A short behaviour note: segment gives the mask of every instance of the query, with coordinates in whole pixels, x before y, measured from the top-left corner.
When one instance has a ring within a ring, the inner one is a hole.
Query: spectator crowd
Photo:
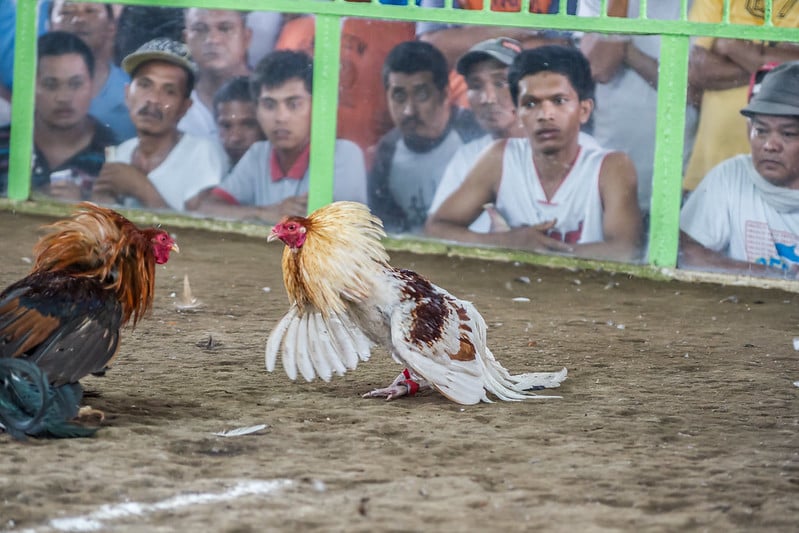
[[[459,242],[621,261],[645,260],[654,161],[660,40],[658,35],[618,35],[348,18],[342,22],[333,199],[366,202],[391,233],[419,234]],[[62,201],[92,200],[101,203],[274,223],[285,215],[305,215],[308,205],[315,21],[313,15],[135,6],[50,0],[42,2],[37,55],[31,189]],[[795,277],[799,268],[799,44],[702,37],[692,40],[689,61],[679,265],[739,274]],[[7,193],[10,125],[7,113],[13,97],[14,0],[0,0],[1,54],[0,71],[0,159],[0,195]],[[609,17],[679,19],[681,0],[650,1],[642,15],[638,0],[570,0],[563,4],[571,16],[597,17],[604,3]],[[725,15],[724,0],[689,0],[689,20],[720,23]],[[763,14],[745,0],[730,0],[727,16],[733,24],[763,24]],[[774,0],[774,26],[799,27],[799,3]],[[531,13],[558,13],[560,0],[530,1]],[[492,0],[492,10],[519,11],[522,2]],[[453,0],[456,9],[482,9],[482,1]],[[424,8],[443,7],[443,0],[415,0]]]

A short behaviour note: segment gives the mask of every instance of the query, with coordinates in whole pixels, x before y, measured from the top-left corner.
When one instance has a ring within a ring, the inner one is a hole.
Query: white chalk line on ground
[[[254,480],[242,481],[222,492],[216,493],[195,493],[178,495],[155,503],[147,503],[127,502],[116,504],[107,504],[90,513],[80,516],[54,519],[49,522],[48,526],[58,531],[73,532],[100,531],[106,527],[104,523],[120,519],[134,517],[138,518],[161,511],[166,511],[190,506],[210,504],[229,501],[248,496],[271,494],[291,485],[293,481],[285,479],[275,480]],[[36,530],[29,529],[24,532],[32,532]]]

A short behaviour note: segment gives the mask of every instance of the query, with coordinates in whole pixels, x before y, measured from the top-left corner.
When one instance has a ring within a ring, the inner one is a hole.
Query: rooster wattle
[[[280,351],[287,375],[293,380],[300,374],[309,382],[318,376],[327,382],[333,374],[342,375],[370,357],[372,344],[388,346],[394,360],[407,367],[388,388],[373,390],[365,395],[391,399],[415,392],[421,386],[432,386],[452,401],[462,404],[490,402],[487,392],[502,400],[558,398],[534,394],[529,390],[556,387],[566,378],[567,370],[511,375],[494,357],[486,344],[486,325],[481,315],[471,303],[459,299],[412,271],[391,267],[381,240],[385,235],[380,220],[371,214],[366,206],[353,202],[335,202],[319,209],[307,217],[287,217],[273,228],[268,240],[281,239],[286,245],[282,261],[283,275],[290,302],[290,309],[269,335],[266,347],[266,369],[273,372]]]
[[[133,326],[152,306],[155,284],[155,265],[166,263],[171,251],[178,251],[178,247],[166,231],[157,228],[141,229],[115,211],[83,202],[73,216],[45,227],[46,233],[34,247],[35,260],[32,272],[0,293],[0,363],[6,358],[21,358],[35,364],[44,374],[51,387],[70,387],[76,390],[75,398],[80,398],[78,380],[89,374],[103,372],[111,363],[117,352],[121,327],[132,320]],[[20,374],[9,367],[10,377],[5,378],[5,391],[20,390]],[[40,390],[30,397],[46,397],[48,392]]]

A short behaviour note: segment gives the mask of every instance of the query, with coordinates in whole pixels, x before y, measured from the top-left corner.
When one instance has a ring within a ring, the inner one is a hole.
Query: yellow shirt
[[[711,169],[720,162],[740,153],[748,153],[750,148],[747,136],[746,120],[738,111],[746,105],[748,85],[726,90],[705,91],[702,97],[701,107],[695,141],[682,186],[688,190],[693,190],[707,173]],[[763,25],[764,20],[764,0],[730,0],[730,23],[739,24]],[[689,15],[690,20],[700,22],[721,22],[723,13],[723,0],[695,0]],[[772,14],[775,26],[792,27],[799,27],[799,3],[795,0],[774,0]],[[714,39],[710,37],[699,37],[694,44],[708,49],[712,47]]]

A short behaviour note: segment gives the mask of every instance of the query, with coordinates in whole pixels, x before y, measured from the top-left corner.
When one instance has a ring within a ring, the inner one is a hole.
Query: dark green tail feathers
[[[12,358],[0,358],[0,430],[4,429],[13,437],[19,440],[24,440],[26,436],[60,438],[88,437],[94,435],[98,428],[85,427],[69,421],[77,415],[82,395],[82,389],[78,382],[54,387],[49,384],[46,374],[36,364],[24,359]]]

